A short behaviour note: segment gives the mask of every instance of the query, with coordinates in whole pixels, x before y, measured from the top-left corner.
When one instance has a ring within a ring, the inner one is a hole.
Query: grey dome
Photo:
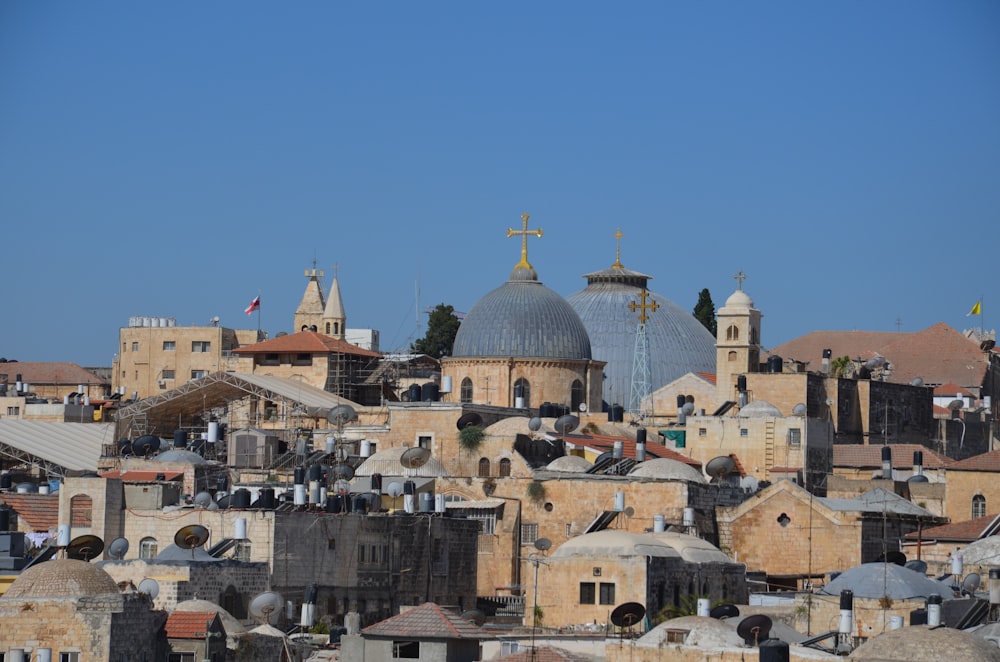
[[[534,270],[518,267],[506,283],[483,296],[466,315],[457,332],[452,353],[453,357],[514,357],[583,360],[591,360],[591,343],[584,323],[566,300],[536,280]]]
[[[738,417],[749,418],[779,418],[783,416],[778,408],[764,400],[756,400],[739,409]]]
[[[181,449],[172,449],[159,454],[155,457],[154,461],[166,463],[183,463],[195,465],[206,464],[208,461],[197,453]]]
[[[628,405],[633,366],[633,357],[638,318],[629,308],[629,302],[638,301],[638,293],[646,287],[650,276],[623,268],[614,267],[585,275],[588,287],[566,298],[582,320],[589,334],[595,360],[606,361],[603,399],[608,404]],[[647,290],[649,297],[659,306],[655,312],[649,313],[646,328],[649,350],[651,390],[656,390],[690,372],[714,373],[716,360],[715,337],[689,313],[668,299]]]

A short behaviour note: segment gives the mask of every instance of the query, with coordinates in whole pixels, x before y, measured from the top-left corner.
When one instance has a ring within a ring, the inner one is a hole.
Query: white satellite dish
[[[386,489],[386,494],[393,498],[396,498],[403,494],[403,486],[398,482],[393,482],[389,483]]]
[[[277,624],[281,617],[284,604],[284,600],[282,596],[275,592],[266,592],[258,595],[251,601],[248,610],[252,617],[262,623],[266,623],[273,626]]]
[[[112,541],[108,548],[107,552],[109,557],[114,560],[123,560],[129,548],[129,543],[127,539],[123,537],[118,537]]]
[[[147,578],[140,582],[137,588],[138,592],[144,594],[148,595],[150,599],[154,599],[157,597],[159,590],[159,584],[155,579]]]

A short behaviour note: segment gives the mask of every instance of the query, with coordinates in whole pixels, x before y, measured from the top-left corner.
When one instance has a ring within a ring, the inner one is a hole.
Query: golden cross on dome
[[[737,280],[738,284],[738,290],[742,290],[742,283],[747,277],[741,269],[732,277]]]
[[[619,227],[614,235],[616,238],[617,243],[616,252],[616,258],[615,262],[610,268],[622,269],[624,268],[620,260],[620,252],[621,238],[624,236]]]
[[[528,230],[528,222],[530,215],[524,212],[521,216],[523,224],[522,230],[516,230],[508,227],[507,236],[509,238],[516,235],[522,236],[521,260],[514,268],[523,267],[532,268],[527,259],[528,246],[527,239],[528,235],[534,235],[540,238],[543,236],[543,230],[540,228],[533,230]]]
[[[640,324],[645,324],[648,319],[647,310],[651,313],[656,311],[660,306],[649,294],[647,290],[643,289],[640,292],[640,303],[633,301],[629,302],[629,310],[634,313],[638,310]],[[648,298],[651,303],[646,303]]]

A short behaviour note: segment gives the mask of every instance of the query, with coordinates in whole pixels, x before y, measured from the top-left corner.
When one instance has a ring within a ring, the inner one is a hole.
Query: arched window
[[[489,459],[485,458],[480,458],[478,465],[478,476],[483,477],[490,477],[490,463]]]
[[[585,397],[583,384],[581,380],[574,380],[571,386],[571,407],[573,412],[579,411],[579,406],[585,402]]]
[[[504,477],[510,476],[511,468],[511,463],[510,459],[506,458],[502,458],[499,462],[499,476]]]
[[[739,340],[739,328],[735,325],[731,325],[727,328],[726,335],[726,339],[730,341]]]
[[[737,352],[733,351],[730,351],[727,356],[728,361],[732,362],[737,360]]]
[[[332,334],[331,333],[331,326],[330,322],[327,322],[325,326],[325,333],[328,335]]]
[[[240,593],[233,585],[229,585],[220,596],[219,603],[226,611],[236,618],[241,619],[246,618],[247,613],[246,606]]]
[[[460,390],[460,401],[463,403],[472,403],[473,399],[473,385],[472,380],[468,377],[464,377],[461,383]]]
[[[81,527],[88,528],[92,526],[92,499],[89,495],[82,494],[74,495],[70,500],[70,521],[71,527]]]
[[[516,380],[514,384],[514,389],[515,403],[516,405],[516,398],[520,397],[523,398],[523,407],[526,408],[530,407],[530,385],[527,379],[522,377]]]
[[[145,537],[141,539],[139,547],[139,558],[144,559],[150,559],[155,558],[158,552],[158,545],[157,540],[153,537]]]
[[[333,334],[335,335],[339,335],[339,322],[334,322],[333,327]]]
[[[750,335],[750,344],[756,344],[759,342],[758,337],[758,332],[756,328],[751,328]]]
[[[984,517],[986,514],[986,498],[982,495],[975,495],[972,500],[972,518]]]

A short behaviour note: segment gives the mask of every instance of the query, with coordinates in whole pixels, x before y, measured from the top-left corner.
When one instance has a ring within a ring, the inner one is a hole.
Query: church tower
[[[325,306],[322,323],[320,331],[329,336],[343,340],[345,339],[346,329],[346,316],[340,291],[338,276],[335,274]]]
[[[321,331],[324,313],[325,302],[320,283],[324,275],[323,271],[315,269],[315,260],[312,269],[305,269],[305,275],[308,281],[304,294],[294,315],[293,326],[294,332],[309,330]]]
[[[720,403],[728,401],[738,401],[737,386],[739,376],[759,371],[761,347],[760,338],[761,312],[754,307],[752,299],[742,290],[742,282],[746,277],[741,269],[734,277],[738,283],[737,289],[727,300],[724,306],[717,311],[716,367],[717,393]]]

